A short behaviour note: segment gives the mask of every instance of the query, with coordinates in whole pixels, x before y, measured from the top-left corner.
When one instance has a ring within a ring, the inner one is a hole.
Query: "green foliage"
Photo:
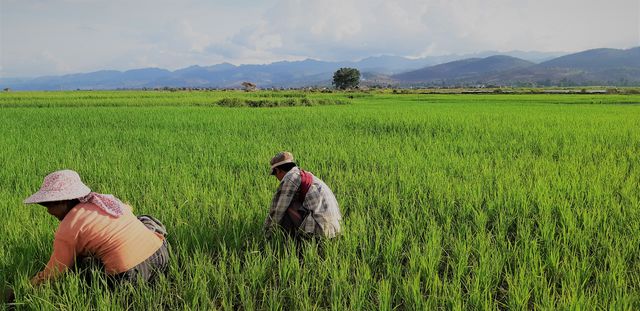
[[[359,85],[360,77],[360,73],[358,69],[352,68],[340,68],[334,73],[333,78],[333,85],[337,88],[342,90],[355,88]]]
[[[222,98],[271,99],[284,92],[11,92],[0,94],[0,254],[0,287],[10,285],[15,289],[17,309],[114,310],[256,310],[275,309],[396,310],[595,309],[634,310],[640,308],[640,133],[640,98],[636,95],[498,95],[376,94],[352,99],[353,104],[269,109],[228,109],[216,105]],[[136,213],[156,215],[168,227],[172,252],[170,272],[154,286],[126,287],[111,291],[99,283],[88,286],[73,274],[34,290],[27,280],[48,261],[57,222],[40,206],[24,206],[22,200],[38,189],[46,173],[63,168],[76,169],[92,190],[114,194],[132,205]],[[301,262],[294,245],[277,236],[275,241],[264,241],[261,226],[278,181],[267,174],[268,160],[276,151],[291,150],[304,168],[325,180],[335,192],[344,216],[344,235],[320,248],[314,243],[303,245]],[[320,98],[301,92],[289,99],[344,99],[345,93],[324,94]]]
[[[347,101],[338,99],[316,98],[294,98],[289,96],[289,97],[278,99],[260,99],[238,98],[224,98],[218,101],[217,105],[224,107],[252,107],[256,108],[261,107],[284,107],[305,106],[328,105],[341,105],[348,104]]]

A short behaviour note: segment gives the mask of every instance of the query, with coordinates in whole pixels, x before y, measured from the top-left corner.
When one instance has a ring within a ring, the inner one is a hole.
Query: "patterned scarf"
[[[87,195],[78,199],[82,203],[92,203],[96,205],[101,209],[110,215],[116,217],[123,215],[125,208],[125,204],[118,199],[112,195],[106,194],[101,194],[94,192],[92,192]]]

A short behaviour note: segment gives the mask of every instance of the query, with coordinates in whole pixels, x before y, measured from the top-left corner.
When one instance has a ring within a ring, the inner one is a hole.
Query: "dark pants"
[[[138,279],[151,283],[155,281],[160,274],[164,274],[168,267],[169,259],[168,244],[165,238],[161,247],[151,256],[141,263],[129,270],[114,276],[115,282],[134,282]]]
[[[288,213],[285,213],[283,217],[280,222],[280,225],[285,232],[291,237],[298,238],[299,234],[300,236],[300,231],[298,227],[296,226],[291,218]]]
[[[296,226],[294,222],[291,218],[286,212],[279,224],[284,232],[285,231],[289,237],[293,239],[296,247],[298,257],[302,262],[303,256],[303,250],[304,244],[308,244],[313,241],[315,241],[317,246],[317,250],[320,257],[324,258],[324,239],[312,234],[304,232],[300,227]]]
[[[146,282],[153,283],[160,274],[164,274],[167,270],[169,261],[168,243],[165,239],[162,245],[154,254],[139,264],[127,271],[114,275],[107,275],[106,278],[108,286],[112,288],[116,285],[128,282],[135,282],[139,279]],[[97,271],[104,276],[105,272],[104,267],[100,259],[90,256],[82,257],[76,259],[75,269],[89,286],[93,281],[92,271]]]

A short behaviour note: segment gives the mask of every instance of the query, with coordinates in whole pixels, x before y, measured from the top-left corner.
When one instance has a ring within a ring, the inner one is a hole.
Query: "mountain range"
[[[285,87],[330,86],[333,72],[342,67],[352,67],[361,70],[364,85],[391,85],[395,87],[420,86],[471,86],[480,85],[533,86],[608,85],[617,86],[640,85],[640,47],[623,50],[602,48],[565,55],[558,53],[516,52],[504,53],[486,52],[468,55],[453,55],[412,59],[395,56],[383,56],[371,57],[358,61],[333,62],[308,59],[301,61],[284,61],[261,65],[236,65],[225,63],[209,66],[193,66],[173,71],[159,68],[147,68],[124,71],[104,70],[95,72],[31,78],[0,78],[0,88],[9,88],[13,90],[64,90],[87,89],[128,89],[182,87],[235,88],[245,81],[250,81],[261,87]]]
[[[428,86],[476,85],[543,86],[584,86],[589,85],[612,86],[640,86],[640,46],[626,50],[610,49],[593,49],[552,59],[538,64],[509,56],[493,56],[485,58],[474,58],[451,62],[394,75],[388,78],[401,84]]]

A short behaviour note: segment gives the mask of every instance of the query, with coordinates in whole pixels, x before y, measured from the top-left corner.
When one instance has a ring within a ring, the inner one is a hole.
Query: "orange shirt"
[[[38,274],[35,278],[46,279],[54,277],[63,272],[69,267],[73,266],[76,256],[92,256],[101,260],[107,273],[113,275],[124,272],[134,267],[155,253],[161,246],[163,242],[162,236],[151,231],[137,219],[135,215],[129,210],[125,210],[124,214],[117,218],[111,216],[92,203],[81,203],[72,208],[61,222],[56,232],[53,247],[53,252],[49,261],[44,270]]]

